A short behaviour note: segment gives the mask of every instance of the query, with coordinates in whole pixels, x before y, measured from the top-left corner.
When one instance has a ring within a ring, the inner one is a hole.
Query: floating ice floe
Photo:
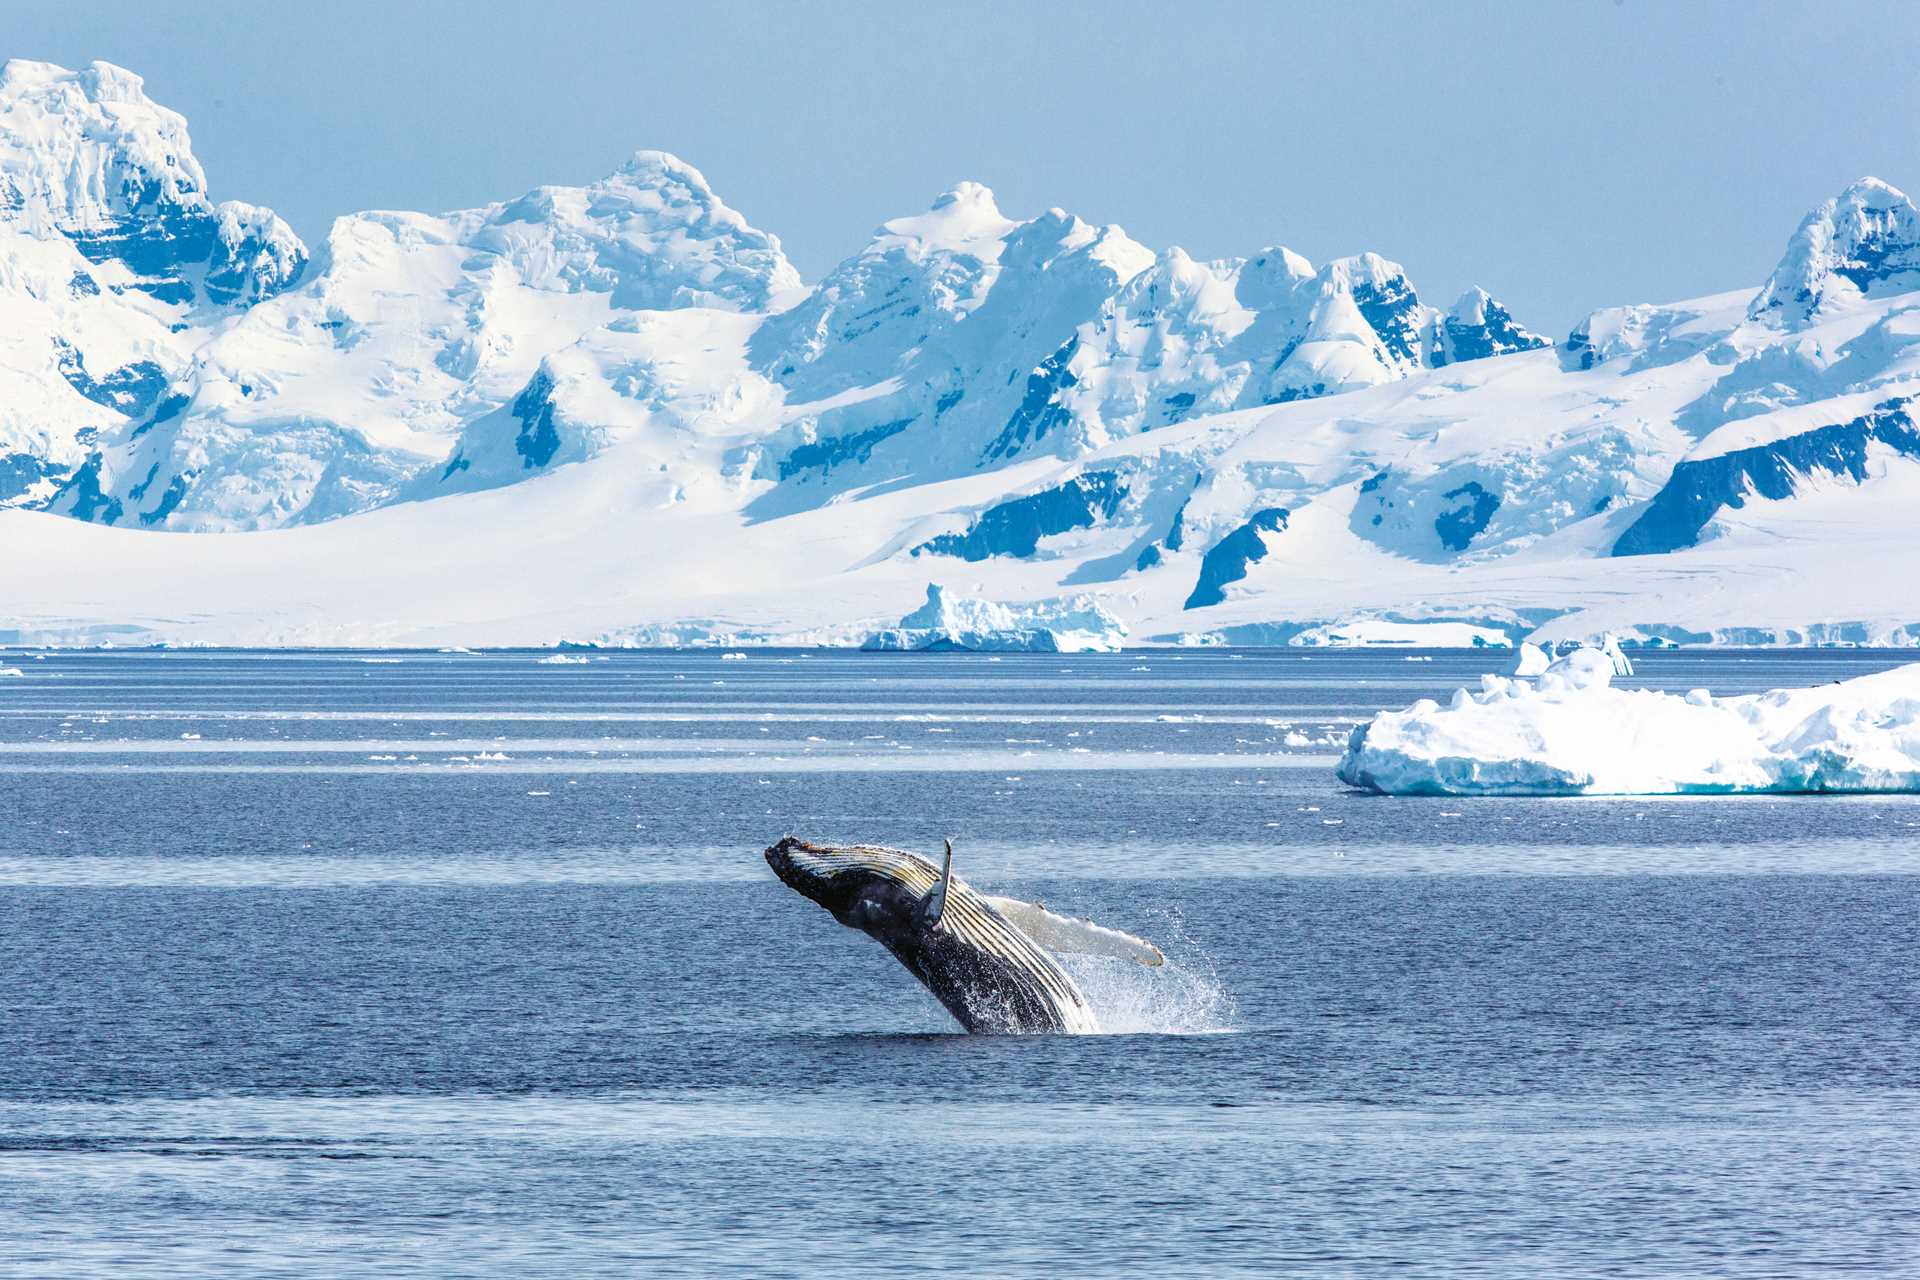
[[[584,657],[571,656],[563,654],[554,654],[534,660],[537,665],[587,665],[591,659]]]
[[[868,650],[987,650],[1027,652],[1119,652],[1127,631],[1118,618],[1087,596],[1013,606],[987,600],[949,596],[939,584],[929,584],[925,604],[902,618],[898,626],[872,634],[861,647]]]
[[[1353,731],[1337,772],[1348,785],[1396,795],[1514,795],[1877,792],[1920,792],[1920,663],[1828,685],[1718,698],[1698,688],[1685,695],[1612,688],[1616,667],[1628,668],[1616,649],[1580,648],[1551,663],[1536,679],[1483,675],[1479,694],[1459,689],[1446,707],[1424,698],[1403,710],[1382,712]]]

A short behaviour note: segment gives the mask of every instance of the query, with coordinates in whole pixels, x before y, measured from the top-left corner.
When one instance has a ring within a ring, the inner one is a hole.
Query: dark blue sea
[[[1096,656],[621,653],[6,652],[0,673],[0,1276],[1082,1276],[1785,1276],[1920,1272],[1920,798],[1386,799],[1345,791],[1331,769],[1349,727],[1373,711],[1469,684],[1501,655],[1213,650]],[[1169,952],[1166,970],[1076,960],[1108,1035],[968,1038],[891,957],[773,880],[760,851],[785,833],[933,850],[949,835],[970,881],[1146,935]],[[1636,684],[1733,692],[1820,682],[1895,666],[1902,654],[1678,652],[1643,656]]]

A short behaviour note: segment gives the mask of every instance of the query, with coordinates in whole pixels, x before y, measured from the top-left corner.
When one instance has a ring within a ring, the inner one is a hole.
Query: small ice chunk
[[[1511,674],[1517,677],[1531,677],[1541,675],[1549,668],[1550,660],[1544,650],[1538,645],[1523,641],[1519,647],[1517,660]]]
[[[1571,690],[1581,691],[1608,687],[1616,671],[1615,663],[1601,650],[1578,647],[1551,664],[1539,678],[1538,689],[1543,693]]]

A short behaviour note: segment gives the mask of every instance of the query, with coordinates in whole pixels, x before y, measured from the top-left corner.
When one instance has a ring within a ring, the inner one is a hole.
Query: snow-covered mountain
[[[160,399],[107,435],[49,506],[55,511],[108,523],[139,522],[166,528],[232,530],[315,522],[380,504],[425,470],[444,467],[462,431],[491,413],[530,395],[543,361],[620,318],[681,309],[760,311],[801,284],[773,237],[757,231],[716,198],[698,172],[663,153],[641,152],[612,176],[585,188],[542,187],[512,202],[439,216],[380,212],[338,219],[301,287],[206,325]],[[543,466],[554,454],[533,443],[525,456]]]
[[[1096,228],[1058,209],[1021,223],[1003,216],[986,187],[963,182],[924,214],[885,223],[869,246],[808,291],[771,237],[726,206],[695,169],[664,153],[642,152],[612,176],[584,188],[545,187],[503,204],[437,216],[379,211],[340,218],[314,257],[272,213],[242,204],[211,205],[182,119],[145,99],[138,77],[104,63],[79,73],[15,61],[1,86],[10,258],[22,268],[54,246],[53,277],[75,253],[93,270],[121,273],[102,291],[77,267],[65,292],[108,301],[41,318],[19,374],[40,396],[89,400],[108,415],[69,404],[70,425],[54,439],[38,406],[9,451],[21,477],[1,498],[101,523],[183,530],[243,530],[311,523],[398,501],[507,484],[593,456],[628,431],[684,434],[692,420],[731,423],[733,448],[689,460],[685,483],[708,483],[717,469],[774,482],[751,506],[761,516],[800,510],[875,481],[959,476],[1036,452],[1067,458],[1117,438],[1224,408],[1336,393],[1466,357],[1542,345],[1477,291],[1444,316],[1420,304],[1401,269],[1371,254],[1314,269],[1282,248],[1243,262],[1198,264],[1176,249],[1158,257],[1114,227]],[[27,311],[62,293],[49,278],[15,286]]]
[[[1443,311],[1422,302],[1401,266],[1370,252],[1315,265],[1281,246],[1207,263],[1053,209],[1020,221],[973,182],[879,228],[866,246],[809,289],[779,249],[677,158],[644,151],[604,180],[445,215],[375,212],[344,216],[311,252],[268,210],[209,200],[181,118],[147,100],[137,76],[104,63],[79,72],[15,61],[0,76],[0,373],[0,580],[20,635],[279,642],[811,639],[855,642],[914,613],[935,582],[1033,618],[1099,609],[1135,640],[1325,641],[1609,629],[1650,639],[1920,639],[1919,492],[1920,213],[1894,187],[1866,178],[1807,216],[1763,286],[1688,302],[1598,310],[1552,345],[1476,288]]]
[[[186,361],[202,330],[291,286],[307,266],[307,250],[289,228],[269,211],[237,202],[212,204],[180,116],[147,100],[139,76],[102,62],[77,73],[16,59],[0,70],[0,302],[7,320],[0,341],[0,373],[10,393],[0,402],[0,502],[42,503],[93,449],[151,410]]]

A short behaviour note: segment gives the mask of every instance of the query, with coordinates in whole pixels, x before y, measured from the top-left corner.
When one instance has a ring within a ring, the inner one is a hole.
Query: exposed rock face
[[[1549,340],[1518,325],[1507,310],[1484,290],[1474,287],[1463,293],[1448,313],[1437,321],[1437,329],[1428,342],[1429,362],[1435,367],[1550,346]]]
[[[942,534],[913,549],[917,553],[952,555],[968,561],[980,561],[996,556],[1028,557],[1034,555],[1042,538],[1091,527],[1113,515],[1127,495],[1126,478],[1113,470],[1088,473],[1058,486],[997,504],[981,513],[964,533]]]
[[[1910,400],[1892,400],[1855,419],[1785,436],[1765,444],[1679,463],[1666,483],[1612,547],[1613,556],[1658,554],[1696,545],[1710,521],[1723,509],[1744,507],[1750,498],[1783,499],[1792,497],[1810,477],[1819,475],[1862,483],[1867,479],[1869,451],[1877,446],[1903,457],[1920,459],[1920,433],[1910,413]]]
[[[1193,609],[1220,603],[1225,599],[1225,587],[1244,578],[1250,565],[1264,559],[1270,550],[1266,535],[1285,532],[1290,514],[1286,509],[1269,508],[1260,511],[1209,549],[1202,562],[1199,579],[1183,607]]]

